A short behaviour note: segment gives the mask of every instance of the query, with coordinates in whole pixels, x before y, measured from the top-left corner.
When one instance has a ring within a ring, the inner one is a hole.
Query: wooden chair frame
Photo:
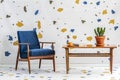
[[[53,70],[55,73],[55,55],[39,56],[30,56],[30,50],[29,45],[31,44],[27,43],[18,43],[18,51],[16,61],[15,70],[17,70],[18,66],[18,61],[28,61],[28,65],[29,75],[31,73],[30,60],[39,59],[39,69],[41,66],[41,61],[42,59],[46,59],[53,60]],[[28,57],[26,58],[20,58],[20,45],[26,45],[27,47],[27,53]],[[40,42],[41,44],[41,48],[45,47],[44,46],[44,44],[51,44],[52,49],[54,50],[54,46],[55,42]]]

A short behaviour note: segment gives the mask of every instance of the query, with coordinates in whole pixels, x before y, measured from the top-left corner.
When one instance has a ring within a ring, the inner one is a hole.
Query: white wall
[[[17,51],[17,45],[15,45],[16,40],[17,42],[17,37],[16,32],[19,30],[32,30],[36,28],[37,33],[43,37],[38,38],[41,41],[55,41],[56,43],[55,47],[56,53],[56,63],[65,63],[65,50],[61,47],[66,44],[67,40],[80,44],[86,44],[90,43],[91,44],[95,44],[94,33],[93,29],[96,27],[100,26],[102,27],[106,27],[106,31],[105,35],[106,35],[105,43],[108,44],[113,44],[117,45],[117,49],[114,50],[114,63],[119,64],[120,62],[119,56],[120,56],[119,51],[120,53],[120,36],[119,38],[120,31],[120,27],[119,29],[120,23],[120,16],[119,18],[120,10],[119,12],[120,4],[119,6],[120,2],[119,0],[91,0],[2,0],[4,1],[0,3],[0,51],[0,63],[8,64],[9,63],[15,63]],[[110,59],[106,58],[82,58],[74,59],[75,58],[71,59],[71,63],[108,63]],[[90,41],[87,40],[87,37],[92,37],[92,40]],[[38,26],[39,22],[40,20],[40,26]],[[10,54],[6,56],[5,53]],[[77,38],[73,38],[74,35]],[[65,32],[62,31],[64,28]],[[100,19],[102,21],[97,21]],[[71,29],[72,30],[74,31],[72,33]],[[93,50],[96,51],[100,51],[98,50]],[[86,51],[89,52],[90,50]],[[60,10],[60,11],[57,10],[61,9]],[[66,37],[69,36],[69,38]],[[104,51],[106,50],[101,50]]]

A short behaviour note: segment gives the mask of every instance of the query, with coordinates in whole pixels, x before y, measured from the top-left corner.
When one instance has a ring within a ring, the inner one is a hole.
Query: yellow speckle
[[[38,33],[38,38],[42,38],[42,34],[40,33]]]
[[[103,15],[107,14],[107,10],[103,10],[102,13]]]
[[[78,4],[79,4],[80,0],[76,0],[75,3]]]
[[[112,18],[109,22],[109,24],[114,24],[115,22],[114,18],[113,20]]]
[[[61,32],[66,32],[67,30],[68,29],[65,28],[61,29]]]
[[[26,77],[24,80],[28,80]]]
[[[73,35],[72,38],[75,39],[78,37],[75,35]]]
[[[44,76],[40,76],[40,78],[44,78]]]
[[[114,78],[116,77],[111,77],[110,80],[118,80]]]
[[[41,27],[41,23],[42,22],[38,21],[38,29],[42,28]]]
[[[110,74],[110,72],[109,71],[105,71],[102,73],[106,74]]]
[[[14,74],[9,74],[9,76],[14,76]]]
[[[85,76],[81,76],[81,78],[85,78]]]
[[[18,41],[14,41],[13,44],[15,46],[19,45],[18,44]]]
[[[87,38],[88,41],[91,41],[92,39],[91,35],[90,37],[89,35]]]
[[[58,12],[62,12],[63,10],[63,8],[58,8],[57,10]]]
[[[82,70],[81,69],[82,73],[86,74],[88,72],[86,70]]]
[[[18,27],[22,27],[24,24],[23,23],[18,21],[16,24]]]

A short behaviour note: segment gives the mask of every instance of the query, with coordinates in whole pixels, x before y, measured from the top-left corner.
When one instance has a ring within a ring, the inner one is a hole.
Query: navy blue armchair
[[[15,69],[16,71],[18,66],[18,61],[27,61],[28,63],[28,67],[29,73],[31,73],[30,64],[30,60],[39,59],[39,69],[41,65],[41,60],[44,59],[53,60],[53,71],[55,71],[55,53],[54,46],[55,42],[39,42],[36,32],[37,31],[32,30],[34,31],[19,31],[17,32],[18,40],[18,52],[16,60],[16,64]],[[51,49],[49,48],[44,48],[44,44],[51,44]]]

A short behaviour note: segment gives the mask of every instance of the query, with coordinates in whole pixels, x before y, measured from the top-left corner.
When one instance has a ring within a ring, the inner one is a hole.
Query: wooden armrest
[[[39,43],[51,44],[55,44],[55,42],[41,42]]]
[[[55,42],[40,42],[42,45],[42,49],[44,44],[51,44],[51,48],[54,49],[54,46]]]

